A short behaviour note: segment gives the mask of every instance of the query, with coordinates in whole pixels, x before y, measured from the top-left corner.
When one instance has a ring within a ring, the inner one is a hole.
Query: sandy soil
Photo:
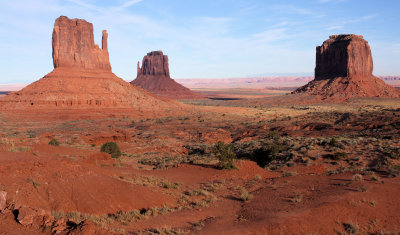
[[[252,99],[242,92],[222,95],[243,96],[240,100],[225,100],[191,101],[164,112],[139,112],[130,109],[24,110],[12,111],[3,109],[0,115],[0,190],[7,193],[5,206],[0,214],[0,234],[49,234],[59,232],[63,234],[159,234],[342,234],[348,233],[367,234],[387,234],[400,232],[400,206],[397,199],[400,192],[400,131],[400,101],[395,99],[360,99],[347,103],[332,104],[320,102],[289,104],[286,96]],[[236,169],[219,169],[213,145],[219,141],[230,143],[237,158],[234,163]],[[109,154],[100,152],[100,145],[110,141],[117,142],[123,155],[113,159]],[[48,145],[51,139],[56,139],[60,146]],[[292,102],[301,100],[292,95]]]

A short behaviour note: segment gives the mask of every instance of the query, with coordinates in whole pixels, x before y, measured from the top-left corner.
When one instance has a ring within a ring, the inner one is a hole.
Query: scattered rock
[[[0,191],[0,212],[4,210],[6,207],[7,192],[3,191]]]
[[[201,99],[205,98],[202,95],[192,91],[189,89],[178,83],[170,77],[168,60],[168,56],[164,55],[162,51],[154,51],[147,54],[143,59],[142,63],[142,67],[140,67],[140,63],[138,62],[137,74],[137,78],[130,83],[134,85],[138,86],[159,96],[165,97],[173,99]]]
[[[79,235],[77,234],[94,235],[103,235],[110,234],[110,232],[100,227],[95,225],[92,221],[88,220],[85,220],[80,223],[72,229],[70,230],[68,234],[74,234]]]
[[[291,93],[302,93],[321,96],[324,99],[333,99],[346,100],[358,97],[389,97],[393,98],[400,97],[400,92],[394,88],[388,85],[380,79],[372,75],[373,65],[371,51],[367,41],[363,39],[363,36],[351,34],[345,34],[343,35],[333,35],[320,46],[316,47],[316,58],[315,79],[304,86],[299,88]]]
[[[33,223],[34,219],[38,217],[42,217],[47,214],[45,212],[45,211],[41,209],[34,209],[30,207],[22,206],[22,207],[18,209],[18,213],[17,220],[20,224],[25,225],[29,225]]]
[[[64,218],[60,219],[59,219],[54,222],[51,228],[52,235],[53,234],[58,234],[67,230],[68,228],[68,224],[67,226],[68,219]]]

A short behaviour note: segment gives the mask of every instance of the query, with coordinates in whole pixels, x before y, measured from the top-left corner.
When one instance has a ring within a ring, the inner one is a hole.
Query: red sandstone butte
[[[370,48],[367,41],[363,39],[363,36],[351,34],[345,34],[343,35],[333,35],[320,46],[316,47],[316,58],[315,79],[304,86],[297,89],[292,93],[303,93],[321,96],[324,99],[347,99],[359,97],[380,97],[393,98],[400,97],[400,92],[373,75],[373,62]]]
[[[95,108],[99,107],[122,108],[136,108],[141,110],[168,107],[172,103],[160,99],[149,93],[126,82],[112,73],[109,59],[108,44],[107,46],[108,35],[106,31],[103,31],[102,40],[102,50],[94,43],[93,28],[93,24],[81,19],[70,19],[62,15],[55,21],[52,39],[54,70],[41,79],[31,84],[19,91],[11,93],[0,99],[0,108],[13,109],[38,108]]]
[[[142,68],[140,68],[140,63],[138,62],[137,74],[137,78],[131,82],[132,85],[141,87],[146,90],[159,96],[168,98],[173,99],[201,99],[205,98],[202,95],[192,91],[189,89],[178,83],[170,77],[168,60],[168,56],[164,55],[162,51],[153,51],[144,56],[142,63]]]
[[[74,68],[97,69],[111,71],[111,66],[109,60],[109,55],[107,45],[107,39],[108,35],[105,29],[103,30],[102,49],[94,43],[93,28],[93,24],[81,19],[69,19],[64,16],[60,16],[55,22],[52,38],[53,54],[53,60],[54,68],[63,67]]]

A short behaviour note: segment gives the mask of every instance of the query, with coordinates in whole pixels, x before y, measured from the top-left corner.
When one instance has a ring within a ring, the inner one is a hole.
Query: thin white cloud
[[[79,0],[66,0],[77,5],[81,7],[88,8],[86,9],[94,10],[100,12],[105,12],[105,10],[101,8],[94,6],[96,5],[89,4]]]
[[[361,17],[344,20],[340,20],[336,22],[332,23],[334,24],[325,28],[328,30],[339,30],[343,29],[348,25],[359,23],[371,20],[376,18],[379,14],[369,14],[371,15],[366,15]]]
[[[128,1],[124,3],[117,7],[113,8],[113,11],[118,11],[131,7],[133,5],[143,1],[144,0],[131,0],[129,1]]]

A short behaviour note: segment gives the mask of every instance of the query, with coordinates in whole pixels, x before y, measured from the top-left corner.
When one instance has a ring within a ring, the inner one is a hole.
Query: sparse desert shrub
[[[283,178],[284,177],[294,176],[297,175],[297,172],[284,172],[283,174]]]
[[[394,165],[390,167],[389,166],[387,170],[388,176],[392,177],[396,177],[400,175],[400,165]]]
[[[357,224],[349,223],[343,223],[344,228],[347,233],[352,234],[356,234],[358,232],[359,228]]]
[[[232,169],[236,168],[234,164],[234,159],[236,158],[236,154],[234,151],[233,145],[231,144],[225,144],[224,142],[220,141],[214,145],[212,149],[212,153],[219,161],[217,166],[221,169]]]
[[[40,183],[31,178],[29,178],[28,177],[27,182],[32,184],[36,190],[40,185]]]
[[[347,158],[348,154],[345,152],[336,152],[332,155],[334,156],[330,159],[335,160],[340,160],[346,158]]]
[[[34,138],[38,135],[37,134],[36,132],[32,130],[28,130],[27,132],[28,138]]]
[[[280,138],[280,134],[279,133],[275,131],[272,131],[268,133],[268,138],[271,139],[279,139]]]
[[[291,202],[296,203],[300,203],[303,199],[303,195],[301,194],[300,194],[293,196],[290,200]]]
[[[180,183],[171,183],[167,181],[165,181],[161,183],[161,185],[163,188],[170,189],[177,189],[179,187]]]
[[[268,165],[270,163],[275,160],[277,160],[279,153],[281,153],[287,150],[288,148],[286,145],[273,143],[267,143],[266,145],[255,151],[254,152],[253,156],[251,156],[251,160],[254,160],[259,166],[264,167]],[[280,159],[283,160],[283,159],[284,158]]]
[[[352,180],[355,181],[359,181],[363,180],[363,176],[360,174],[355,174],[354,176],[353,174]]]
[[[240,199],[245,202],[251,200],[253,197],[253,195],[248,192],[245,188],[240,188]]]
[[[107,142],[101,146],[101,152],[105,152],[111,154],[112,158],[118,158],[121,154],[121,152],[118,146],[115,142]]]
[[[331,138],[330,142],[328,143],[330,146],[342,149],[345,149],[346,148],[345,145],[344,145],[340,142],[334,138]]]
[[[48,142],[49,145],[58,146],[60,145],[60,142],[55,139],[51,139],[49,143]]]
[[[400,150],[398,149],[387,149],[384,151],[386,155],[390,157],[392,159],[400,159]]]
[[[372,174],[370,179],[373,181],[379,181],[379,177],[374,174]]]

